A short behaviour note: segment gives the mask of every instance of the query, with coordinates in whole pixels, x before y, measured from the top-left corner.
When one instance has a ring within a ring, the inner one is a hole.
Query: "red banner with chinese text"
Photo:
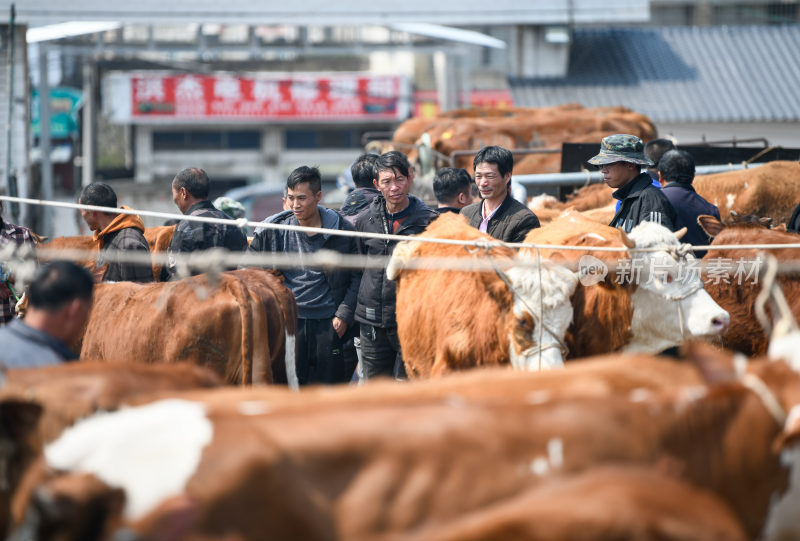
[[[285,76],[281,77],[187,74],[183,75],[161,74],[135,74],[131,76],[132,117],[159,119],[208,119],[365,120],[403,120],[408,116],[409,106],[405,79],[398,76],[373,76],[358,74],[333,74],[322,76]]]

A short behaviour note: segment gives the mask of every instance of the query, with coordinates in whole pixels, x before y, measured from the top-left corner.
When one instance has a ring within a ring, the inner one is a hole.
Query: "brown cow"
[[[539,370],[563,366],[563,337],[572,319],[571,296],[577,283],[574,273],[558,265],[545,264],[534,268],[535,259],[516,259],[511,249],[499,246],[486,250],[478,248],[411,240],[402,242],[394,251],[387,269],[387,277],[397,280],[397,327],[407,373],[411,377],[426,377],[442,375],[450,371],[473,367],[509,364],[519,369]],[[463,216],[447,212],[432,222],[418,238],[440,238],[491,243],[494,239],[469,225]],[[424,258],[455,258],[471,267],[463,270],[440,268],[414,270],[406,268],[410,261]],[[511,265],[505,270],[489,266],[492,261],[494,265]],[[488,266],[482,271],[474,270],[480,262]],[[514,266],[528,263],[528,267]]]
[[[6,536],[10,498],[27,466],[39,455],[44,444],[53,441],[67,428],[80,419],[98,411],[113,411],[134,398],[151,393],[221,386],[221,381],[211,370],[189,365],[169,365],[149,366],[130,364],[109,365],[104,363],[80,362],[38,368],[10,370],[4,374],[5,382],[0,389],[0,421],[4,425],[0,433],[4,441],[0,445],[0,461],[5,465],[0,473],[3,477],[0,487],[0,535]]]
[[[788,222],[794,207],[800,199],[800,185],[797,181],[800,176],[800,162],[774,161],[754,168],[708,175],[697,176],[692,184],[698,194],[718,207],[721,216],[727,216],[731,210],[743,215],[748,214],[772,218],[776,224]]]
[[[454,396],[398,402],[390,398],[366,407],[357,400],[307,403],[302,395],[293,397],[293,408],[274,408],[269,400],[253,400],[259,392],[272,397],[271,391],[244,391],[240,400],[231,399],[231,390],[222,391],[224,399],[192,400],[166,400],[81,422],[48,447],[45,463],[28,479],[14,504],[15,518],[36,532],[57,528],[46,501],[69,501],[76,492],[87,505],[107,500],[86,495],[123,490],[125,499],[120,520],[144,540],[173,527],[177,537],[236,535],[243,539],[261,539],[266,528],[284,538],[323,539],[396,539],[398,535],[436,530],[469,514],[509,502],[535,487],[600,464],[618,463],[665,468],[682,480],[717,495],[741,519],[750,538],[766,532],[768,540],[796,532],[796,515],[789,514],[799,483],[790,479],[777,451],[782,447],[789,458],[798,456],[800,375],[784,362],[753,363],[745,383],[732,382],[689,393],[685,387],[657,392],[580,398],[475,401]],[[98,462],[106,452],[127,466],[123,469]],[[358,394],[361,389],[340,389],[326,394]],[[95,507],[97,527],[102,528],[104,515]],[[143,460],[158,449],[159,462]],[[254,502],[262,502],[259,513],[248,512]],[[412,394],[416,383],[404,387]]]
[[[405,538],[429,541],[492,541],[502,539],[527,539],[539,541],[560,541],[568,539],[579,539],[587,541],[635,540],[684,541],[727,541],[747,539],[743,526],[725,503],[711,493],[648,468],[625,466],[600,466],[580,473],[554,478],[515,497],[462,517],[434,529],[426,529],[418,535]]]
[[[761,355],[766,353],[768,344],[767,330],[763,329],[756,314],[756,299],[762,289],[763,279],[758,268],[768,252],[780,262],[793,262],[800,259],[800,248],[786,248],[771,250],[735,249],[709,250],[702,260],[706,266],[705,287],[711,296],[731,314],[731,324],[728,333],[720,338],[725,347],[750,355]],[[776,245],[781,244],[797,244],[800,240],[798,234],[766,229],[764,221],[745,216],[733,219],[724,224],[712,216],[702,215],[697,219],[701,226],[713,239],[711,246],[754,244]],[[800,283],[796,273],[778,274],[777,280],[796,319],[800,318]]]
[[[108,361],[129,360],[146,363],[167,362],[189,362],[210,367],[229,383],[243,384],[272,382],[274,368],[281,374],[294,375],[296,312],[293,299],[279,279],[270,271],[255,269],[221,273],[216,284],[210,282],[207,274],[167,283],[137,284],[128,282],[100,284],[95,288],[94,303],[81,344],[81,357]]]
[[[165,254],[170,243],[176,227],[176,225],[170,226],[161,226],[145,228],[144,235],[147,241],[152,254]],[[154,280],[159,280],[163,264],[154,259],[153,264]]]
[[[574,211],[567,211],[558,219],[540,228],[532,230],[526,237],[525,242],[541,245],[563,245],[585,247],[585,250],[540,249],[541,256],[559,262],[609,274],[583,275],[573,297],[573,322],[565,337],[571,359],[619,350],[656,353],[677,345],[686,338],[719,335],[727,329],[729,317],[705,292],[699,276],[681,276],[683,265],[695,263],[693,255],[687,254],[678,258],[673,252],[679,248],[678,237],[662,226],[648,222],[641,223],[628,236],[619,230],[597,223]],[[594,247],[643,248],[662,248],[654,252],[631,252],[627,275],[613,270],[627,261],[628,256],[623,252],[590,250]],[[653,271],[657,268],[666,275],[658,276]]]

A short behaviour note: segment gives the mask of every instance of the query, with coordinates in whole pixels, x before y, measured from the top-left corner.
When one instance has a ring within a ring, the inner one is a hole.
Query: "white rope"
[[[752,391],[760,400],[767,410],[776,421],[779,426],[783,427],[786,421],[786,414],[779,401],[767,385],[757,376],[751,373],[747,373],[741,379],[742,385]]]
[[[270,223],[249,220],[245,218],[235,219],[224,219],[133,209],[113,208],[64,202],[6,196],[0,195],[0,200],[28,204],[124,214],[170,219],[229,225],[239,228],[249,226],[259,229],[270,229],[302,232],[315,234],[320,233],[331,235],[398,241],[408,240],[410,236],[340,230]],[[704,250],[787,249],[800,249],[800,243],[788,244],[752,244],[711,246],[682,244],[680,250],[700,249]],[[525,248],[547,250],[586,251],[590,248],[583,246],[559,245],[524,243],[511,243],[493,240],[490,245],[514,248]],[[484,247],[487,241],[481,239],[471,240],[461,240],[425,237],[414,237],[417,241],[442,244]],[[592,246],[590,250],[601,252],[648,252],[663,251],[664,247],[632,248],[612,246]]]

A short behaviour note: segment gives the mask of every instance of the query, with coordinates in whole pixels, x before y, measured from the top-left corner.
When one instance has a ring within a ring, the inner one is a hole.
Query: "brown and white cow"
[[[95,287],[94,301],[80,349],[82,358],[110,361],[133,361],[145,363],[174,362],[188,362],[212,368],[229,383],[244,384],[282,381],[282,375],[286,374],[292,386],[296,379],[294,370],[296,325],[296,308],[294,298],[274,272],[258,269],[221,273],[216,283],[211,283],[207,274],[167,283],[137,284],[128,282],[99,284]]]
[[[760,355],[765,354],[768,346],[768,331],[763,328],[756,314],[756,300],[762,289],[764,278],[759,267],[769,253],[780,262],[793,262],[800,259],[800,249],[794,248],[766,249],[765,250],[729,248],[718,250],[709,250],[702,260],[706,267],[705,288],[716,301],[731,314],[731,324],[728,333],[721,337],[721,342],[725,347],[750,355]],[[711,246],[800,244],[800,235],[766,228],[767,222],[750,216],[733,217],[724,224],[712,216],[702,215],[697,219],[701,226],[713,239]],[[796,320],[800,319],[800,281],[795,273],[780,273],[776,280],[784,294]]]
[[[627,464],[656,468],[717,497],[741,520],[750,539],[762,533],[770,540],[795,535],[799,493],[800,375],[783,361],[752,363],[744,379],[689,391],[685,388],[602,396],[481,400],[426,397],[399,401],[390,397],[368,405],[356,400],[307,401],[303,395],[280,397],[293,405],[274,408],[270,389],[241,391],[242,400],[231,399],[232,390],[222,390],[223,399],[206,398],[164,400],[83,421],[46,448],[45,460],[27,481],[14,504],[15,519],[34,533],[58,530],[49,509],[69,509],[75,498],[94,509],[96,532],[107,524],[127,526],[134,538],[155,539],[158,532],[175,531],[175,538],[237,536],[241,539],[261,539],[264,531],[279,532],[282,538],[327,539],[394,539],[456,523],[463,517],[509,503],[537,486],[605,464]],[[104,522],[104,515],[115,500],[121,511]],[[326,394],[359,393],[361,389],[339,389]],[[409,383],[404,391],[412,395],[418,383]]]
[[[387,269],[387,277],[397,280],[397,326],[407,373],[412,377],[429,377],[464,368],[509,364],[519,369],[538,370],[563,366],[563,338],[572,318],[571,296],[577,283],[574,273],[561,266],[545,263],[538,267],[533,259],[519,259],[510,248],[498,246],[487,249],[409,240],[396,246]],[[491,244],[493,238],[468,225],[464,216],[448,213],[434,220],[419,237],[475,241]],[[412,260],[424,260],[424,258],[453,258],[457,262],[466,264],[467,268],[455,270],[439,267],[418,270],[407,268]],[[480,263],[486,264],[482,270],[475,270]]]
[[[562,217],[529,233],[524,242],[542,245],[563,245],[583,247],[587,250],[539,249],[540,256],[580,268],[582,278],[573,297],[573,322],[566,336],[571,359],[619,350],[634,352],[657,353],[677,345],[687,338],[719,335],[727,329],[730,316],[705,292],[700,276],[686,271],[698,262],[692,255],[681,252],[678,235],[657,224],[645,221],[627,235],[622,231],[597,223],[574,211],[567,211]],[[592,250],[595,246],[625,248],[630,253]],[[523,249],[529,253],[536,253],[531,249]]]
[[[41,453],[43,446],[57,438],[64,430],[80,419],[99,411],[113,411],[136,398],[152,393],[221,386],[223,381],[210,370],[192,365],[159,365],[151,366],[127,363],[110,366],[106,363],[80,362],[38,368],[9,370],[1,375],[4,381],[0,389],[0,474],[0,535],[6,536],[10,498],[26,468]]]

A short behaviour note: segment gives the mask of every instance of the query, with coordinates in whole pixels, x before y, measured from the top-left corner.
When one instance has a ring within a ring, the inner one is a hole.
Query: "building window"
[[[360,147],[360,137],[361,133],[359,130],[348,128],[340,129],[287,129],[285,132],[285,148],[294,150],[313,149],[351,149]]]
[[[153,131],[152,143],[154,151],[180,151],[203,150],[259,150],[261,146],[261,133],[256,130],[194,130],[190,131]]]

